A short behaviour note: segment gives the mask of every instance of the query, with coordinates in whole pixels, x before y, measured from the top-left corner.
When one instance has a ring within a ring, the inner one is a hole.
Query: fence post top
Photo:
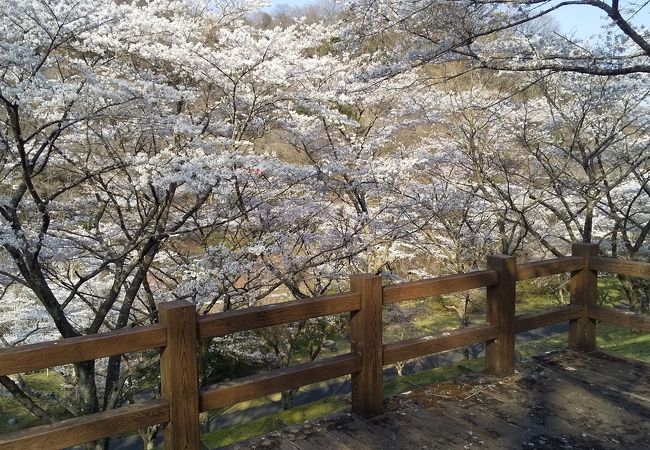
[[[499,270],[506,270],[513,273],[516,269],[516,258],[513,256],[502,254],[496,254],[487,256],[487,265],[488,269]]]
[[[363,273],[361,274],[352,274],[350,275],[350,279],[358,279],[360,280],[369,279],[382,278],[381,274],[377,275],[369,273]]]
[[[500,284],[504,276],[508,276],[516,279],[516,273],[517,267],[516,262],[516,258],[513,256],[502,254],[495,254],[487,256],[487,268],[492,270],[496,270],[499,274],[499,282]]]
[[[498,254],[493,254],[488,256],[488,259],[499,260],[510,260],[515,259],[515,257],[510,255],[503,254],[497,253]]]
[[[174,301],[157,303],[158,310],[170,310],[181,309],[190,307],[195,309],[195,305],[186,300],[175,300]]]
[[[572,244],[572,253],[580,252],[589,251],[593,253],[597,253],[599,248],[599,243],[593,242],[576,242]]]

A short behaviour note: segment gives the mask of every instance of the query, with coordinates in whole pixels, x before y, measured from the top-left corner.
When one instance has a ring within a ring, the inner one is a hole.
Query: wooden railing
[[[596,320],[650,331],[650,318],[598,306],[596,299],[598,270],[629,276],[650,278],[650,264],[599,257],[597,244],[574,244],[572,256],[517,265],[513,257],[498,255],[488,257],[487,270],[385,286],[379,276],[361,275],[351,277],[351,292],[196,317],[194,305],[183,301],[159,304],[160,324],[100,334],[0,350],[0,376],[160,347],[161,398],[129,406],[0,435],[0,449],[61,448],[132,431],[152,425],[163,424],[165,447],[169,449],[199,449],[199,413],[274,393],[349,374],[352,378],[352,411],[369,416],[383,410],[383,366],[480,342],[486,342],[486,369],[494,375],[506,376],[514,372],[515,360],[515,333],[569,321],[569,348],[588,351],[595,347]],[[266,372],[210,386],[199,388],[197,373],[197,340],[249,330],[350,311],[351,352],[324,360]],[[382,337],[382,307],[386,304],[468,290],[487,287],[487,323],[428,336],[383,345]],[[515,315],[516,282],[565,272],[571,272],[571,304],[529,314]]]

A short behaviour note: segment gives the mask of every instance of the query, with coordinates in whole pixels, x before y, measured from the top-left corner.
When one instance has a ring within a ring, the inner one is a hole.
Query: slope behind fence
[[[650,318],[596,305],[597,271],[606,271],[628,276],[650,277],[650,264],[598,257],[595,244],[574,244],[572,256],[516,265],[513,257],[499,255],[488,258],[488,270],[386,286],[382,286],[381,277],[366,275],[352,277],[350,292],[197,317],[193,305],[183,301],[160,304],[160,324],[76,338],[0,350],[0,376],[131,352],[157,348],[161,349],[161,398],[125,407],[6,434],[0,436],[0,447],[9,449],[42,448],[60,448],[131,431],[151,425],[163,423],[165,445],[169,448],[199,448],[198,414],[202,412],[262,396],[349,374],[352,378],[352,412],[368,415],[376,414],[383,409],[383,366],[480,342],[486,342],[486,367],[493,375],[506,376],[514,371],[514,337],[517,333],[569,321],[569,347],[581,350],[594,349],[596,320],[650,331]],[[332,358],[262,373],[199,389],[197,379],[197,339],[228,335],[232,333],[350,311],[352,352]],[[384,345],[382,339],[382,305],[413,299],[451,293],[476,288],[487,288],[488,323]],[[571,304],[534,313],[515,315],[515,282],[565,272],[571,272]]]

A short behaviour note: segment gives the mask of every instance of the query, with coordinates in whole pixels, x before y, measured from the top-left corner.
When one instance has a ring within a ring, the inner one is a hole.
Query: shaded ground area
[[[588,354],[560,351],[533,358],[532,362],[519,368],[520,373],[506,379],[478,376],[462,378],[453,383],[444,383],[427,386],[389,400],[384,414],[367,420],[346,414],[285,429],[271,435],[227,447],[232,450],[263,448],[298,450],[355,449],[445,449],[449,448],[550,449],[641,449],[650,447],[650,365],[596,352]]]
[[[277,412],[282,411],[282,403],[277,401],[235,412],[216,415],[211,419],[210,426],[211,431],[217,430],[221,428],[245,423],[253,419],[263,417]],[[294,399],[293,406],[302,405],[328,397],[349,394],[350,390],[350,381],[334,381],[323,383],[317,388],[307,387],[299,391]],[[455,363],[465,360],[465,352],[461,349],[448,351],[410,360],[404,368],[404,373],[409,374]],[[518,347],[522,342],[538,341],[542,345],[540,339],[560,333],[568,331],[568,324],[562,323],[517,334]],[[484,355],[484,344],[475,344],[466,347],[471,358],[477,358]],[[394,367],[386,367],[384,371],[384,381],[395,379],[398,376]],[[563,341],[562,346],[566,346]]]

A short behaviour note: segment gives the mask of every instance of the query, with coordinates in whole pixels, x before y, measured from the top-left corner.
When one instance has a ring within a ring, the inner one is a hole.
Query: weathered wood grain
[[[323,316],[344,313],[358,310],[360,306],[360,296],[356,293],[344,293],[308,299],[261,306],[197,317],[198,327],[198,334],[200,338],[206,338],[226,335],[237,332],[276,325]]]
[[[588,306],[587,313],[589,318],[616,325],[650,332],[650,316],[629,312],[620,311],[613,308],[594,305]]]
[[[167,329],[167,344],[162,350],[160,358],[160,376],[162,396],[169,402],[169,422],[165,424],[163,429],[165,446],[176,450],[193,450],[199,448],[199,417],[197,351],[196,314],[194,305],[186,301],[180,300],[172,302],[162,303],[158,305],[160,321]]]
[[[399,361],[404,361],[418,357],[441,352],[476,343],[490,340],[497,338],[497,325],[483,324],[442,333],[438,335],[432,336],[421,337],[384,345],[383,354],[383,365],[392,364]]]
[[[590,262],[590,268],[595,271],[608,272],[628,276],[650,279],[650,263],[645,262],[603,257],[593,256]]]
[[[486,367],[489,372],[498,376],[508,376],[514,372],[515,354],[515,334],[514,325],[516,290],[516,259],[506,255],[493,255],[488,257],[487,264],[489,269],[496,270],[499,274],[499,279],[497,284],[487,288],[487,321],[498,328],[496,339],[486,342]]]
[[[584,260],[580,257],[568,256],[570,257],[564,257],[518,264],[516,270],[516,279],[518,281],[548,276],[561,273],[570,272],[581,269],[584,265]]]
[[[355,353],[350,353],[328,359],[270,371],[222,383],[203,391],[200,395],[200,411],[204,412],[278,392],[357,372],[361,370],[361,357]]]
[[[514,332],[518,333],[544,327],[576,319],[582,317],[582,307],[579,305],[568,305],[559,307],[553,308],[538,312],[523,314],[515,316],[515,321]]]
[[[359,310],[351,313],[350,324],[351,347],[353,352],[359,353],[362,359],[361,370],[353,374],[351,378],[351,385],[352,411],[358,414],[370,416],[380,413],[383,409],[383,369],[382,356],[383,342],[382,333],[383,329],[382,320],[382,276],[362,275],[352,276],[350,282],[352,292],[358,293],[361,299],[361,306]]]
[[[149,349],[163,346],[166,342],[166,333],[164,325],[149,325],[145,326],[118,330],[110,332],[27,345],[10,348],[0,349],[0,375],[5,375],[24,372],[115,355]]]
[[[377,426],[373,426],[371,421],[355,421],[351,420],[342,426],[332,429],[327,433],[337,442],[342,442],[351,449],[358,450],[399,450],[400,446],[396,440],[387,439],[387,432]],[[418,449],[423,447],[414,446],[410,448]],[[311,436],[306,440],[312,440]],[[329,449],[329,445],[323,448]],[[400,439],[404,438],[403,434]]]
[[[415,299],[423,297],[435,296],[472,289],[490,286],[496,284],[498,280],[498,275],[496,271],[492,270],[487,270],[458,274],[448,275],[435,278],[411,282],[402,283],[386,286],[383,288],[383,300],[384,304],[392,303]]]
[[[577,243],[572,245],[572,255],[578,257],[582,257],[584,261],[583,269],[574,271],[571,275],[570,286],[571,304],[582,306],[582,313],[581,317],[570,322],[568,347],[575,350],[591,351],[595,348],[596,336],[596,325],[595,321],[587,316],[588,307],[596,304],[597,298],[597,271],[590,267],[590,261],[598,255],[598,245],[589,243]]]
[[[0,448],[4,450],[49,449],[65,448],[90,441],[132,431],[149,426],[167,422],[169,418],[169,406],[166,400],[158,399],[81,417],[64,420],[56,423],[34,427],[28,429],[0,435]]]

